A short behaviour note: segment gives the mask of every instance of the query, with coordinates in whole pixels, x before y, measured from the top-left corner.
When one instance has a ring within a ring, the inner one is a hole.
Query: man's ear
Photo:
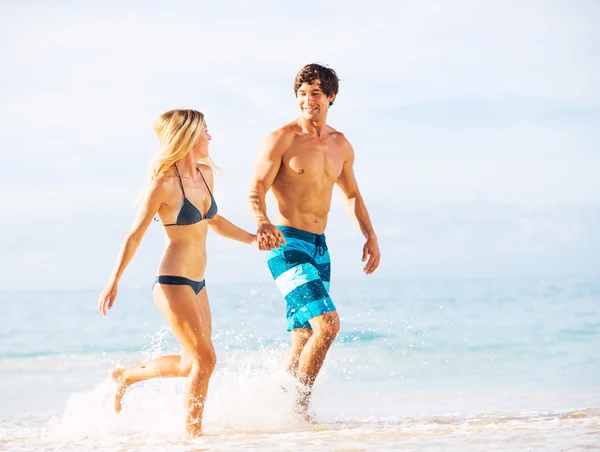
[[[334,101],[336,96],[335,94],[330,94],[332,95],[328,96],[329,105],[332,105]]]

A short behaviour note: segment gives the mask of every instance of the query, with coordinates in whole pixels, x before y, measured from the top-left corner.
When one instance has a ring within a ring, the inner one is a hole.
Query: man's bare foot
[[[317,420],[313,415],[309,413],[310,403],[311,389],[304,387],[299,387],[298,390],[298,396],[294,412],[300,419],[307,423],[312,424],[317,424]]]
[[[303,412],[305,413],[298,413],[299,416],[301,420],[308,424],[315,425],[319,423],[314,415],[307,412]]]
[[[308,412],[308,406],[304,406],[299,404],[297,404],[294,410],[294,416],[299,420],[306,423],[314,425],[318,423],[314,415]]]
[[[126,383],[125,378],[123,374],[125,369],[121,368],[114,368],[110,373],[110,378],[113,379],[117,386],[113,399],[115,412],[118,413],[121,411],[121,401],[129,385]]]

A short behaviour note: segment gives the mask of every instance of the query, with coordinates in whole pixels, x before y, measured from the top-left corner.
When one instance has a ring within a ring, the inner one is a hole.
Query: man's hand
[[[277,227],[270,223],[262,223],[258,225],[257,232],[257,236],[258,248],[263,251],[268,250],[275,248],[279,248],[281,244],[287,244],[281,232]]]
[[[363,262],[367,261],[363,271],[368,275],[373,273],[376,270],[380,263],[380,253],[377,239],[375,235],[369,235],[369,236],[363,248],[363,253],[362,260]]]

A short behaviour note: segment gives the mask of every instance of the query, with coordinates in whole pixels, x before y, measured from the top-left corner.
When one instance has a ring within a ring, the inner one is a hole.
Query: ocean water
[[[507,451],[600,451],[600,278],[578,277],[541,279],[455,280],[392,280],[366,277],[358,281],[333,280],[332,294],[342,319],[342,328],[315,387],[312,407],[319,424],[306,425],[291,415],[293,396],[280,390],[288,378],[281,365],[290,345],[285,328],[284,305],[272,282],[232,285],[208,285],[218,363],[209,388],[204,424],[205,436],[191,441],[184,436],[183,379],[156,379],[130,388],[123,400],[123,411],[116,415],[111,408],[112,383],[105,378],[112,367],[133,364],[161,354],[178,352],[178,346],[152,301],[150,288],[121,289],[115,308],[104,319],[96,309],[97,291],[57,291],[29,290],[0,292],[2,327],[0,334],[0,450],[20,451],[125,450],[187,451],[254,450],[267,451],[300,450]]]

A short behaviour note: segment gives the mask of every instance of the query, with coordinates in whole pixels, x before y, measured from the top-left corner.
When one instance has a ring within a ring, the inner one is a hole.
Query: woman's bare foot
[[[187,431],[187,437],[191,439],[203,436],[203,433],[201,429],[190,429],[188,426]]]
[[[113,399],[115,412],[118,413],[121,411],[121,401],[129,385],[126,381],[124,374],[125,369],[121,368],[114,368],[110,373],[110,378],[113,379],[117,386]]]
[[[191,438],[199,437],[203,435],[202,429],[202,425],[201,421],[188,418],[186,422],[186,432],[188,437]]]

